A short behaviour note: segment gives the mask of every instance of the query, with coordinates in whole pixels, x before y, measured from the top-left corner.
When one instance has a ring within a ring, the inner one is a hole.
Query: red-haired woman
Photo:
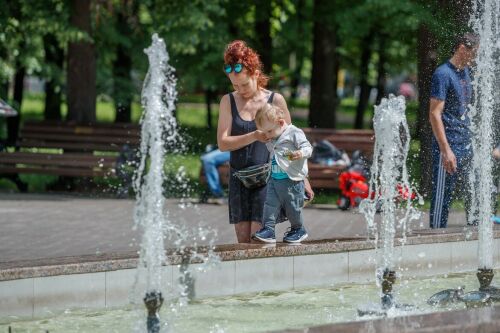
[[[230,223],[235,225],[236,236],[239,243],[251,243],[251,235],[261,228],[266,191],[266,186],[253,189],[246,188],[239,179],[233,176],[236,171],[252,166],[268,163],[269,159],[269,153],[265,145],[268,140],[263,132],[257,130],[254,120],[256,112],[266,103],[270,103],[284,110],[286,122],[291,123],[291,118],[284,97],[280,94],[265,89],[269,79],[262,71],[263,67],[258,54],[243,41],[237,40],[227,45],[224,55],[224,71],[231,82],[235,91],[223,96],[220,103],[217,137],[219,149],[223,151],[230,151],[230,158],[231,174],[229,182],[229,213]],[[307,180],[305,186],[308,197],[312,199],[314,194]]]

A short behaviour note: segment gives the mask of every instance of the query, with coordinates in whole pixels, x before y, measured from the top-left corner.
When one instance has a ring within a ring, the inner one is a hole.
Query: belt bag
[[[245,168],[234,172],[234,176],[238,178],[247,189],[253,189],[261,187],[266,185],[270,177],[271,173],[271,167],[269,162],[264,164],[256,165]]]

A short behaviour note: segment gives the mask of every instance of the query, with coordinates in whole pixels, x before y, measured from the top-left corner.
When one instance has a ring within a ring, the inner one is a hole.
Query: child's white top
[[[277,164],[280,168],[286,172],[289,178],[295,181],[302,181],[308,174],[307,158],[311,157],[313,149],[302,130],[290,124],[277,139],[275,139],[270,142],[266,143],[266,145],[271,154],[270,158],[271,162],[274,156]],[[285,153],[295,151],[299,149],[302,153],[302,158],[294,161],[289,160]]]

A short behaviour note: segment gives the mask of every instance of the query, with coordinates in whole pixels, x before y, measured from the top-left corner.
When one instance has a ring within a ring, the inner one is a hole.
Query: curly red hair
[[[269,77],[263,73],[263,65],[257,52],[251,48],[247,46],[245,42],[241,40],[235,40],[228,44],[224,53],[224,62],[227,64],[232,64],[241,63],[247,71],[250,76],[253,76],[257,71],[257,83],[258,87],[262,88],[266,87],[269,80]]]

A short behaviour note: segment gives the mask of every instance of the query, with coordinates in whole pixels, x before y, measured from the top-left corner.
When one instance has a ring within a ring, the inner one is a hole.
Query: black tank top
[[[257,165],[267,163],[269,160],[269,152],[265,144],[259,141],[256,141],[251,144],[230,152],[230,164],[233,169],[239,170],[253,165]],[[233,94],[229,94],[231,106],[232,119],[231,136],[237,136],[246,134],[255,131],[257,128],[254,120],[248,121],[242,119],[239,114]],[[268,99],[268,103],[272,103],[274,95],[273,91]]]

